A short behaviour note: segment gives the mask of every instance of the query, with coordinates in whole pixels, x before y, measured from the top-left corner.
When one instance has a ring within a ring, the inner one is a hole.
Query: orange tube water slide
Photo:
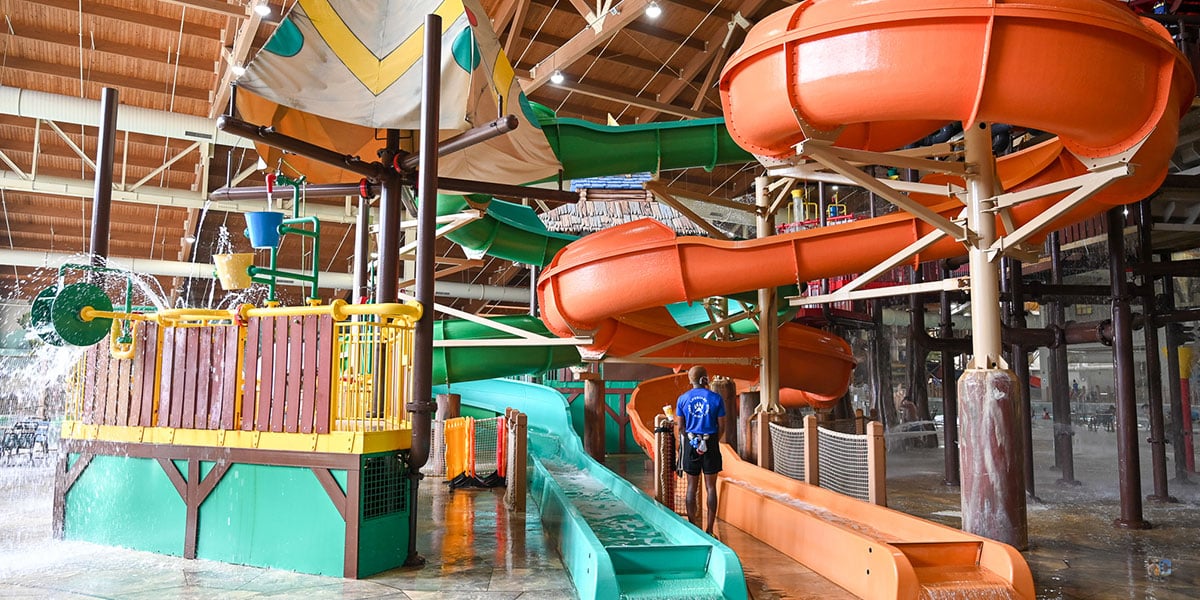
[[[721,74],[720,89],[730,132],[740,145],[764,156],[787,156],[805,137],[800,124],[830,131],[843,127],[836,137],[838,146],[884,151],[907,144],[947,121],[1009,123],[1059,134],[1059,139],[998,160],[997,171],[1005,191],[1025,189],[1087,172],[1081,159],[1100,159],[1133,150],[1134,174],[1113,183],[1053,224],[1047,231],[1149,195],[1161,184],[1177,140],[1178,120],[1196,92],[1189,66],[1162,27],[1109,0],[935,1],[889,0],[809,0],[770,16],[754,27]],[[665,226],[643,220],[590,235],[560,251],[537,284],[544,322],[559,336],[593,331],[596,351],[619,354],[668,338],[618,318],[673,303],[866,271],[934,229],[904,212],[879,218],[737,243],[676,235]],[[854,361],[843,341],[800,329],[797,354],[781,355],[781,386],[809,391],[815,404],[828,404],[844,393]],[[1018,204],[1010,210],[1017,227],[1043,212],[1062,195]],[[965,254],[964,245],[948,237],[924,250],[914,263]],[[913,196],[944,216],[955,218],[964,205],[955,198]],[[678,347],[661,350],[660,356],[697,356],[720,348]],[[755,369],[713,367],[714,372],[755,380]],[[757,355],[755,344],[739,350]]]

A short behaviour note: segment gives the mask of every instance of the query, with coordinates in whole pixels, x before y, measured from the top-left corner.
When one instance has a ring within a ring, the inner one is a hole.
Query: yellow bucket
[[[252,279],[248,268],[253,265],[254,254],[250,253],[237,253],[233,254],[226,254],[214,255],[215,264],[218,277],[222,287],[227,290],[245,289],[251,286]]]

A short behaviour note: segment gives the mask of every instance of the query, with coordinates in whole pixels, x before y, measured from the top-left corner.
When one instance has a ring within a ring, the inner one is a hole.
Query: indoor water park
[[[1200,2],[1135,0],[596,0],[85,0],[6,0],[0,114],[0,598],[922,599],[1195,598],[1200,587],[1200,475],[1196,463],[1200,298]]]

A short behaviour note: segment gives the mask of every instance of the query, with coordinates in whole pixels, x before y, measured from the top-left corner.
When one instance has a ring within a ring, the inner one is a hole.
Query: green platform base
[[[409,484],[405,451],[396,451],[366,455],[251,450],[64,440],[56,481],[55,528],[60,537],[165,554],[340,577],[361,578],[402,565],[407,557],[409,526]]]

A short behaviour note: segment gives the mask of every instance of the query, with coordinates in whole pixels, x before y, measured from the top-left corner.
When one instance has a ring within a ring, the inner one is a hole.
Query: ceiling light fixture
[[[550,77],[551,83],[558,85],[564,82],[565,78],[561,70],[555,70]]]
[[[662,9],[657,2],[653,1],[646,7],[645,12],[646,16],[652,19],[657,19],[662,13]]]
[[[241,65],[232,65],[231,69],[235,77],[239,77],[245,74],[246,70],[246,67]]]
[[[254,11],[261,17],[268,17],[271,13],[271,8],[268,2],[258,2],[254,7]]]

